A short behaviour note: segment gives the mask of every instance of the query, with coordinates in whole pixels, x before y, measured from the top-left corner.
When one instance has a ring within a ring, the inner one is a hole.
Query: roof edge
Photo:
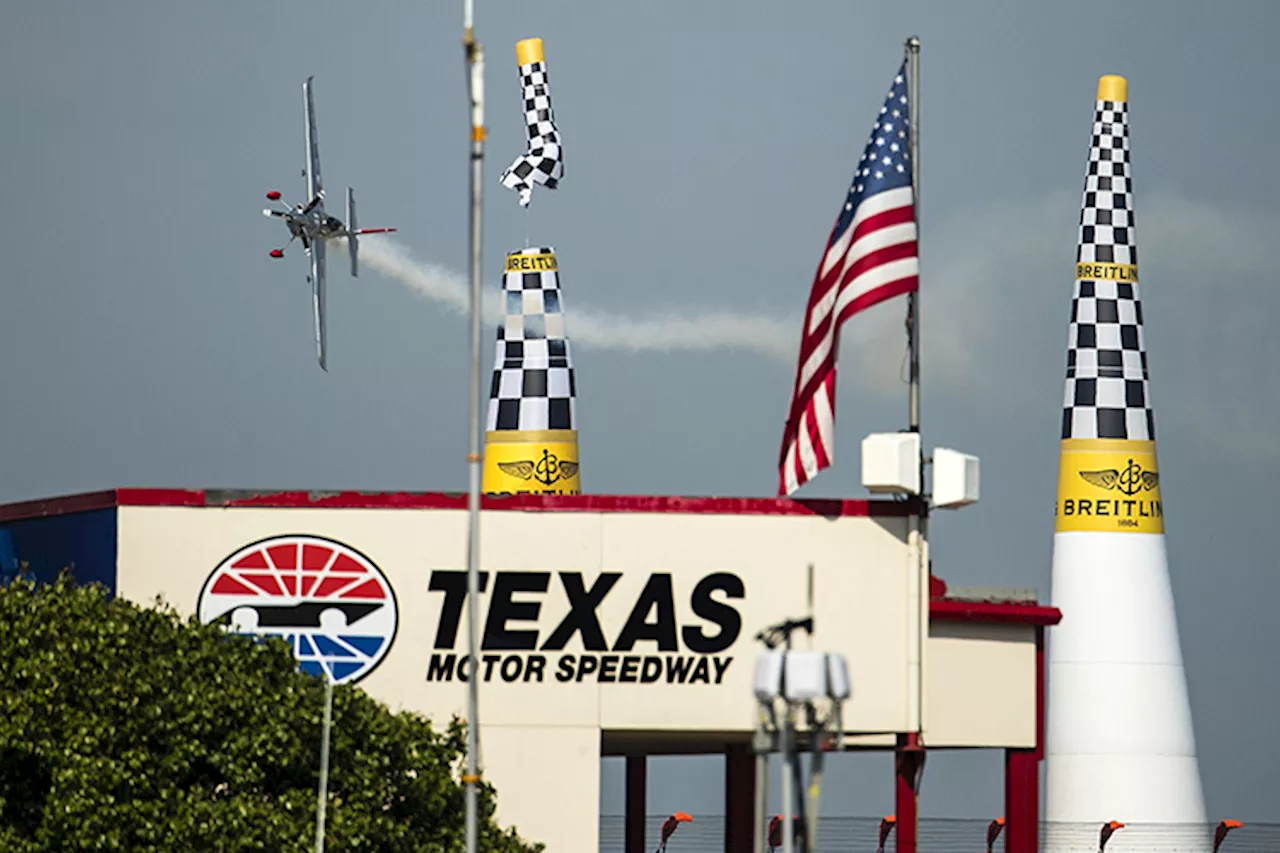
[[[118,488],[107,490],[47,498],[0,505],[0,521],[12,521],[128,506],[167,507],[251,508],[466,509],[468,495],[458,492],[391,492],[226,489]],[[551,495],[517,494],[482,496],[482,508],[489,511],[531,511],[745,515],[769,515],[841,517],[906,517],[915,506],[915,502],[890,499],[801,499],[748,497],[620,495]]]
[[[1061,622],[1062,614],[1058,608],[1036,602],[1016,601],[1002,602],[957,600],[934,597],[929,603],[930,621],[938,621],[1016,624],[1039,626],[1051,626]]]

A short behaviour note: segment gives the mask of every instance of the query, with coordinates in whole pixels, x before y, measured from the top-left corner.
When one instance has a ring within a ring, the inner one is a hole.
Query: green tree
[[[110,595],[102,586],[81,586],[64,579],[44,586],[20,580],[0,589],[0,849],[9,853],[88,850],[153,851],[309,851],[313,847],[324,689],[321,680],[301,672],[285,642],[228,635],[219,627],[185,619],[160,600],[150,609]],[[419,714],[392,713],[355,686],[334,688],[326,850],[451,853],[464,850],[464,788],[458,779],[465,750],[464,724],[455,717],[442,732]],[[532,853],[541,848],[494,824],[494,789],[481,788],[479,849],[485,853]]]

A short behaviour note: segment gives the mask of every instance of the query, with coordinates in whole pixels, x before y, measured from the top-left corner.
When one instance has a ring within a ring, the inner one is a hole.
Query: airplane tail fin
[[[346,227],[351,273],[352,277],[358,277],[358,265],[359,235],[368,234],[390,233],[395,232],[396,228],[358,228],[356,205],[353,188],[347,187]]]
[[[356,217],[356,208],[353,188],[348,187],[347,196],[347,216],[348,244],[351,274],[354,278],[358,276],[358,229]]]

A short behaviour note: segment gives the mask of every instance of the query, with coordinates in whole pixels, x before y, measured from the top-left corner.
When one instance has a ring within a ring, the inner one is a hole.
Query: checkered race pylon
[[[504,319],[498,329],[496,350],[486,427],[488,431],[576,430],[576,389],[554,251],[548,247],[535,247],[508,255],[507,270],[504,274]],[[523,257],[548,258],[550,268],[531,271],[512,268],[512,260]]]
[[[528,39],[516,45],[522,89],[527,140],[527,152],[517,158],[501,175],[502,186],[518,191],[520,204],[523,208],[529,204],[534,183],[539,184],[549,189],[556,189],[563,174],[563,158],[559,132],[555,126],[541,39]]]
[[[1079,230],[1075,288],[1069,331],[1062,439],[1085,438],[1155,440],[1155,427],[1149,392],[1147,355],[1144,347],[1142,311],[1138,287],[1127,107],[1126,101],[1097,100],[1087,174],[1084,189]]]

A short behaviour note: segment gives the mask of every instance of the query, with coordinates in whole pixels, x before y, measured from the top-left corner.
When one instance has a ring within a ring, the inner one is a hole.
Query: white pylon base
[[[1054,542],[1052,602],[1064,615],[1049,637],[1045,819],[1050,825],[1045,841],[1047,853],[1097,849],[1099,827],[1110,819],[1126,824],[1108,843],[1107,851],[1209,849],[1212,837],[1207,824],[1163,534],[1080,532],[1058,532]]]

